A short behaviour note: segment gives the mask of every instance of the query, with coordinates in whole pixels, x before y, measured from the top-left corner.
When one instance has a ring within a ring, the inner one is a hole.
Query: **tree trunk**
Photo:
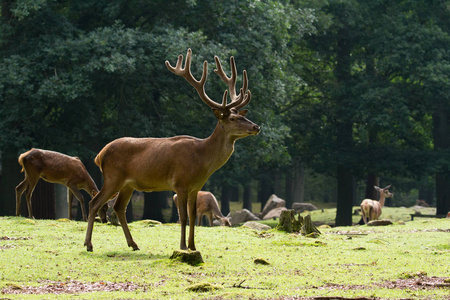
[[[348,88],[351,83],[351,55],[352,43],[347,26],[350,26],[347,19],[343,18],[343,13],[339,21],[342,25],[337,34],[336,63],[336,69],[335,69],[337,85],[341,87],[336,95],[336,118],[337,145],[339,153],[351,153],[351,148],[353,144],[353,125],[352,120],[348,118],[348,108],[351,104],[351,95],[348,91]],[[353,191],[353,177],[351,171],[347,166],[348,161],[345,161],[337,166],[337,203],[336,226],[352,226],[352,221]]]
[[[129,202],[127,205],[126,212],[126,218],[128,223],[134,221],[133,206],[133,197],[134,193],[133,193]],[[160,221],[162,220],[157,220]]]
[[[230,211],[230,203],[232,195],[232,189],[230,186],[226,185],[222,185],[221,196],[220,200],[221,202],[221,211],[224,216],[228,215],[228,214]]]
[[[286,197],[285,195],[286,206],[287,208],[291,208],[293,203],[294,203],[294,176],[293,171],[294,167],[292,167],[287,170],[285,178],[285,183]]]
[[[419,186],[419,194],[418,198],[421,200],[424,200],[427,204],[432,205],[434,201],[433,202],[434,196],[433,189],[428,188],[430,187],[425,187],[421,186],[420,188]]]
[[[178,210],[173,200],[171,202],[172,211],[171,209],[171,216],[169,222],[172,223],[177,223],[179,220]]]
[[[245,186],[244,185],[243,202],[243,209],[248,209],[246,210],[252,211],[252,197],[253,189],[251,185],[249,184]]]
[[[32,203],[32,208],[35,219],[55,219],[55,212],[56,208],[55,203],[55,197],[54,184],[45,181],[41,179],[38,182],[33,193],[31,201]],[[22,203],[21,208],[26,207],[26,203],[24,207]]]
[[[294,166],[294,179],[293,194],[293,198],[294,202],[298,202],[300,203],[304,202],[304,180],[305,170],[301,163],[299,163]],[[288,208],[292,207],[292,202],[289,207]]]
[[[239,188],[238,186],[235,186],[231,187],[231,196],[230,201],[237,202],[239,201]]]
[[[143,219],[158,220],[156,221],[164,222],[163,213],[162,215],[162,210],[165,206],[165,202],[167,201],[168,192],[152,192],[150,193],[144,193],[144,208]]]
[[[285,195],[282,188],[282,179],[279,171],[277,169],[273,177],[274,179],[274,194],[283,199],[285,198]]]
[[[365,199],[379,200],[378,199],[378,192],[375,190],[374,186],[379,186],[379,178],[376,174],[372,173],[371,173],[367,175],[366,180]]]
[[[441,152],[447,152],[450,148],[450,129],[449,125],[450,113],[446,104],[441,101],[437,104],[437,108],[433,116],[433,130],[435,151]],[[438,166],[439,169],[435,175],[436,193],[436,215],[446,215],[450,210],[450,203],[449,199],[450,195],[450,177],[448,170],[445,166]]]
[[[14,216],[16,207],[15,192],[15,188],[24,178],[24,174],[20,172],[21,168],[18,162],[15,154],[8,153],[3,150],[1,158],[1,166],[0,189],[0,216]],[[25,194],[21,197],[25,199]]]
[[[339,166],[337,174],[337,187],[338,191],[337,200],[336,226],[352,226],[352,215],[353,193],[353,177],[350,171],[344,166]]]
[[[262,203],[261,204],[261,208],[260,211],[262,211],[266,203],[269,198],[274,192],[274,190],[272,182],[269,178],[269,173],[264,173],[266,174],[262,174],[261,178],[259,180],[258,185],[258,202]]]

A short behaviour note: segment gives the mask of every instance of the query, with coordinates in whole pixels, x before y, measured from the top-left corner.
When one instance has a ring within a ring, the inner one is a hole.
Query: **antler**
[[[202,76],[200,80],[196,80],[193,76],[190,69],[192,53],[190,47],[187,51],[186,60],[184,67],[182,67],[183,55],[179,55],[177,62],[175,67],[172,67],[168,61],[164,61],[168,69],[175,74],[183,77],[196,89],[201,99],[211,108],[220,110],[222,113],[226,114],[230,112],[232,108],[238,110],[248,104],[251,98],[251,92],[247,91],[248,83],[247,74],[244,69],[244,82],[239,95],[236,95],[235,87],[236,79],[236,68],[233,56],[230,60],[232,71],[231,79],[227,77],[223,70],[220,61],[216,55],[215,58],[217,69],[215,71],[229,87],[230,92],[231,102],[227,105],[227,99],[228,91],[225,90],[221,104],[214,101],[205,93],[205,85],[207,77],[207,61],[204,62]],[[240,96],[245,94],[245,97]]]
[[[229,105],[230,108],[234,107],[234,109],[238,110],[246,105],[250,102],[251,98],[251,93],[248,89],[248,82],[247,73],[245,69],[243,72],[243,86],[240,90],[239,95],[236,95],[236,87],[235,89],[237,74],[236,67],[234,57],[230,57],[231,77],[228,77],[223,70],[222,66],[218,57],[215,55],[215,60],[217,69],[214,70],[215,73],[218,74],[223,81],[228,84],[229,89],[230,93],[230,97],[232,101]]]

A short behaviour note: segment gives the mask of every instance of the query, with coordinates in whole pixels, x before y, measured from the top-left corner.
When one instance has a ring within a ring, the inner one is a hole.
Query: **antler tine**
[[[251,98],[251,93],[249,89],[245,95],[244,100],[238,104],[235,108],[237,110],[241,109],[242,108],[248,104],[250,102]],[[243,89],[241,89],[241,94],[243,93]]]
[[[218,68],[213,71],[218,74],[221,79],[228,85],[230,93],[230,97],[232,101],[225,107],[228,109],[234,108],[238,106],[243,108],[242,101],[243,101],[248,88],[248,81],[247,74],[245,70],[243,72],[243,86],[240,91],[240,95],[236,95],[236,87],[237,71],[235,62],[234,57],[230,57],[231,77],[228,77],[225,73],[220,62],[219,58],[215,55],[216,67]]]
[[[217,103],[208,97],[205,91],[204,87],[206,82],[207,76],[207,61],[204,62],[202,76],[200,80],[196,80],[192,74],[190,69],[192,53],[190,47],[187,51],[185,65],[183,69],[182,66],[183,55],[179,55],[177,62],[176,67],[172,67],[166,59],[165,63],[168,69],[175,74],[181,76],[187,80],[197,91],[200,97],[206,104],[212,108],[223,109],[221,105]]]

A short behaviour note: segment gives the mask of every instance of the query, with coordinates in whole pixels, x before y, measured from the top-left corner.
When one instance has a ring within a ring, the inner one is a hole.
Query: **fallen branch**
[[[245,286],[241,285],[247,280],[245,279],[243,280],[237,284],[236,283],[231,286],[230,288],[234,288],[251,289],[256,289],[265,290],[269,290],[272,288],[256,287]]]

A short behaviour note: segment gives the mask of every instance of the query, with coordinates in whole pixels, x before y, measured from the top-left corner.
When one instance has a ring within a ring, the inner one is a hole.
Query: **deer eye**
[[[231,121],[235,121],[235,117],[230,117],[229,120]]]

